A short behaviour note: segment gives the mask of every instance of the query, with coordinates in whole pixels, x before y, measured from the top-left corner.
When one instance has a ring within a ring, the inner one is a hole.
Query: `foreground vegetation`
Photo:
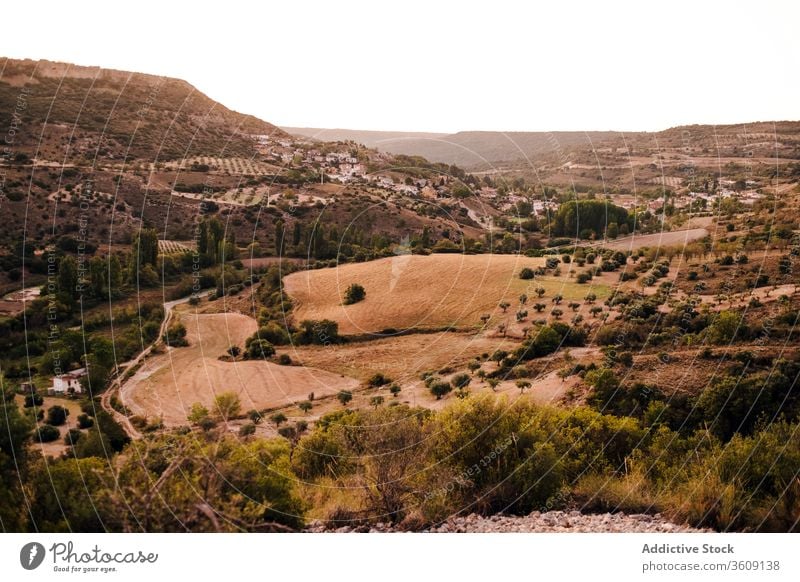
[[[45,459],[36,453],[32,424],[6,396],[0,418],[0,462],[2,466],[0,518],[4,531],[287,531],[301,528],[309,518],[323,518],[336,525],[384,521],[414,530],[461,512],[525,514],[532,511],[576,507],[591,511],[659,512],[676,521],[722,530],[794,531],[800,518],[800,433],[798,424],[780,420],[724,442],[709,429],[680,434],[657,421],[647,425],[632,418],[606,415],[585,407],[568,410],[536,406],[521,399],[511,404],[501,399],[469,397],[437,412],[398,405],[366,410],[344,410],[324,416],[311,432],[283,431],[284,437],[270,440],[231,436],[222,417],[218,426],[199,431],[178,430],[130,443],[117,455],[101,446],[92,455]]]

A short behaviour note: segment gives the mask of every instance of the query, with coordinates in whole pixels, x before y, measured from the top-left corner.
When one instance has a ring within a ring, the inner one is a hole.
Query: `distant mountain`
[[[458,165],[467,168],[477,168],[502,162],[512,162],[554,153],[566,148],[585,146],[617,136],[618,132],[520,132],[466,131],[450,134],[415,132],[369,131],[338,129],[299,128],[284,127],[283,129],[292,134],[326,140],[351,140],[393,154],[418,155],[431,161]]]
[[[0,58],[0,127],[10,127],[16,113],[17,136],[14,145],[19,150],[38,150],[38,156],[55,161],[83,156],[119,159],[125,157],[151,160],[166,160],[198,155],[226,156],[253,155],[256,141],[251,136],[269,134],[277,137],[287,135],[271,124],[252,116],[235,112],[208,97],[183,80],[144,74],[53,62]]]

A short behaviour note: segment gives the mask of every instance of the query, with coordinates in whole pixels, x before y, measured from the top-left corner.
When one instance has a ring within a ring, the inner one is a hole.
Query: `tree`
[[[530,280],[534,278],[535,274],[533,270],[533,269],[526,267],[521,270],[519,274],[519,278],[523,280]]]
[[[258,424],[263,421],[263,417],[259,411],[254,409],[252,409],[247,412],[247,416],[254,425]]]
[[[77,424],[80,429],[86,429],[91,428],[94,424],[94,420],[85,413],[81,414],[77,417]]]
[[[54,405],[47,410],[47,416],[46,423],[53,426],[60,426],[64,424],[66,420],[69,415],[69,410],[59,405]]]
[[[520,394],[523,394],[525,390],[531,387],[531,382],[524,380],[516,380],[516,385],[519,389],[520,390]]]
[[[349,305],[357,303],[365,299],[366,293],[364,287],[357,283],[353,283],[346,289],[343,301],[344,305]]]
[[[558,305],[562,302],[563,298],[564,297],[560,294],[557,294],[553,296],[552,301],[554,304]]]
[[[437,400],[439,400],[448,393],[453,389],[449,383],[442,381],[434,381],[429,388],[431,394],[435,396]]]
[[[396,384],[392,384],[389,388],[389,392],[391,393],[393,397],[397,397],[401,391],[401,387]]]
[[[298,404],[298,408],[305,414],[306,414],[313,408],[313,404],[309,401],[303,401],[299,403]]]
[[[37,440],[43,443],[52,442],[56,440],[60,437],[60,432],[58,428],[49,424],[46,424],[39,427],[37,433]]]
[[[489,378],[488,377],[487,382],[493,392],[496,391],[497,387],[500,383],[499,379],[495,378]]]
[[[603,308],[599,306],[595,305],[590,308],[590,312],[592,316],[596,318],[598,314],[602,312]]]
[[[270,420],[277,426],[275,427],[280,427],[280,425],[288,420],[286,416],[281,412],[276,412],[270,416]]]
[[[562,310],[558,308],[554,308],[551,312],[552,316],[556,319],[560,319],[563,315],[563,311]]]
[[[534,304],[534,308],[537,312],[541,312],[546,308],[546,304],[540,303],[538,303],[538,302]]]
[[[377,408],[384,403],[384,397],[382,396],[375,396],[370,399],[370,405],[374,407],[375,408]]]
[[[515,313],[516,321],[519,322],[524,321],[528,316],[528,311],[526,310],[520,310]]]
[[[352,401],[353,397],[352,392],[348,390],[342,390],[337,394],[337,398],[342,405],[346,407],[348,403]]]
[[[535,290],[536,293],[539,298],[541,298],[546,292],[546,290],[542,287],[537,287]]]
[[[171,323],[162,338],[162,339],[166,345],[173,347],[184,347],[189,345],[186,337],[187,331],[185,326],[179,322]]]
[[[727,311],[721,311],[709,329],[709,339],[712,343],[719,344],[723,344],[730,343],[735,337],[740,326],[744,326],[741,316],[737,313],[725,310]]]
[[[568,305],[569,308],[572,309],[573,312],[578,312],[576,311],[580,308],[580,304],[576,302],[570,302]]]
[[[591,304],[595,302],[597,298],[596,294],[594,293],[590,293],[586,295],[584,299],[586,303]]]
[[[156,230],[151,228],[143,228],[137,232],[132,243],[132,252],[130,266],[130,280],[137,285],[147,286],[151,286],[151,272],[147,273],[147,284],[141,280],[144,269],[149,266],[153,274],[157,264],[158,250],[158,234]]]
[[[504,314],[508,308],[509,306],[510,308],[510,303],[504,301],[500,303],[499,302],[499,306],[503,311]]]
[[[247,356],[251,359],[266,359],[275,355],[275,347],[268,341],[264,339],[256,339],[251,341],[247,347]]]
[[[527,295],[523,293],[519,297],[520,304],[524,306],[527,303],[528,297]]]
[[[210,414],[209,409],[197,402],[191,405],[189,414],[187,416],[187,420],[191,423],[199,426],[203,420],[210,418]]]
[[[456,375],[451,378],[451,383],[454,388],[458,389],[462,389],[467,387],[471,382],[471,377],[467,374],[462,373]]]
[[[241,411],[241,403],[237,394],[231,391],[227,391],[221,393],[214,398],[214,412],[224,421],[228,421],[238,416]]]
[[[482,315],[481,315],[480,319],[484,326],[487,324],[490,318],[490,315],[486,314]]]

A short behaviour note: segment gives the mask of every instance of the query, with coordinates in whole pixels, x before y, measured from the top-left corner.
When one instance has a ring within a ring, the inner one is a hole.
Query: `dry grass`
[[[234,391],[240,396],[243,410],[280,407],[305,399],[311,391],[321,396],[332,395],[343,389],[354,389],[359,383],[355,380],[328,372],[306,367],[284,366],[260,360],[228,362],[217,359],[232,345],[243,346],[245,339],[256,331],[256,322],[248,316],[236,313],[208,314],[183,314],[178,317],[186,326],[190,347],[171,349],[166,353],[149,358],[145,364],[123,388],[121,396],[123,402],[133,413],[150,417],[161,416],[166,426],[187,424],[186,417],[192,404],[198,402],[210,407],[215,396],[226,391]]]
[[[546,277],[523,281],[517,276],[523,267],[535,268],[544,264],[544,259],[512,255],[402,255],[365,263],[342,265],[338,267],[295,273],[285,278],[286,289],[295,301],[295,319],[330,319],[338,321],[341,334],[354,334],[379,331],[384,329],[437,328],[444,326],[476,327],[481,325],[480,317],[485,314],[496,320],[504,317],[498,306],[504,300],[516,307],[520,293],[527,293],[530,303],[535,302],[534,288],[541,286],[547,291],[542,301],[548,303],[554,294],[561,294],[565,301],[582,299],[590,291],[602,298],[609,292],[606,284],[578,285],[565,275],[560,277]],[[365,286],[367,297],[363,302],[347,306],[342,305],[343,293],[352,282]],[[507,314],[513,318],[513,306]]]

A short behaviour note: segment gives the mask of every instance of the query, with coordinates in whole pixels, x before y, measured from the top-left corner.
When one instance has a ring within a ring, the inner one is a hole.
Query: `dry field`
[[[171,349],[165,353],[148,358],[142,368],[122,387],[121,400],[133,413],[150,417],[161,416],[166,426],[185,425],[188,412],[193,403],[198,402],[210,407],[215,396],[222,392],[233,391],[239,395],[243,410],[279,407],[305,399],[312,390],[319,396],[332,395],[343,389],[354,389],[359,384],[356,380],[316,369],[296,366],[281,366],[270,362],[254,360],[250,361],[228,362],[217,359],[232,345],[243,346],[245,339],[256,331],[256,321],[247,316],[235,313],[211,314],[196,314],[190,311],[184,311],[177,315],[187,328],[188,347]]]
[[[339,332],[344,335],[374,332],[386,329],[433,329],[445,326],[480,327],[482,314],[491,315],[493,321],[512,315],[521,293],[528,294],[530,303],[536,302],[534,290],[540,286],[547,291],[542,301],[549,303],[554,294],[561,294],[565,302],[581,299],[591,291],[601,298],[609,293],[608,285],[602,284],[578,285],[565,275],[558,277],[544,277],[533,280],[522,280],[517,276],[523,267],[534,268],[543,265],[545,259],[511,255],[455,255],[443,254],[429,256],[405,255],[364,263],[343,265],[333,268],[294,273],[284,279],[286,289],[295,302],[294,316],[297,321],[308,319],[330,319],[339,322]],[[368,293],[365,300],[353,305],[342,306],[343,293],[351,283],[361,284]],[[503,300],[512,304],[505,316],[498,306]]]
[[[702,239],[709,235],[709,231],[704,228],[693,228],[689,229],[676,231],[669,231],[645,235],[635,235],[619,239],[601,244],[605,248],[622,251],[631,250],[635,250],[645,247],[655,247],[672,246],[686,244]]]
[[[443,333],[416,334],[341,345],[298,347],[289,352],[292,358],[305,365],[353,377],[364,381],[377,372],[383,373],[402,386],[419,380],[422,372],[438,370],[449,367],[460,370],[470,360],[485,353],[490,354],[499,349],[511,350],[519,344],[517,340],[487,337],[481,334],[442,332]]]

